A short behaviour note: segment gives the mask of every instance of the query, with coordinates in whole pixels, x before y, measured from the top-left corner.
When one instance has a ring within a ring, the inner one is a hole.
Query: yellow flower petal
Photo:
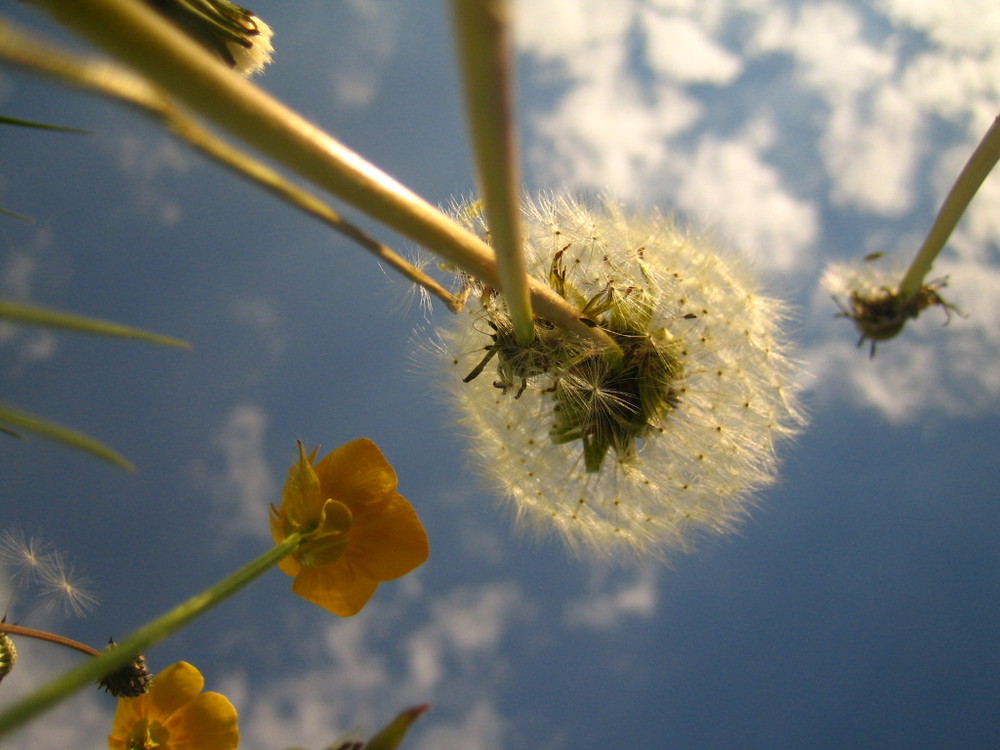
[[[201,693],[204,683],[203,677],[196,668],[184,661],[164,670],[153,679],[148,694],[139,697],[119,699],[112,729],[108,742],[110,750],[203,750],[234,750],[238,745],[239,737],[237,712],[228,699],[217,693]]]
[[[293,583],[293,591],[298,595],[339,616],[346,617],[354,615],[361,610],[375,592],[379,582],[361,574],[342,559],[327,568],[302,568]]]
[[[323,496],[344,502],[354,513],[356,505],[378,499],[387,493],[394,491],[397,486],[397,475],[374,442],[366,438],[361,438],[341,446],[322,459],[315,467]]]
[[[348,555],[351,562],[367,576],[378,581],[386,581],[401,577],[425,562],[430,554],[426,533],[415,511],[407,500],[394,492],[375,508],[366,508],[355,514]]]
[[[204,678],[194,666],[186,662],[180,662],[167,668],[155,676],[146,695],[139,698],[145,702],[148,716],[157,717],[164,721],[199,694],[204,686]]]
[[[170,750],[230,750],[237,747],[239,742],[239,734],[236,710],[225,696],[215,692],[208,692],[198,696],[174,716],[167,724],[170,734]]]

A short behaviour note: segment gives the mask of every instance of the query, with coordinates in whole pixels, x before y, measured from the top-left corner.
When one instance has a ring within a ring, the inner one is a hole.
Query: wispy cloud
[[[131,192],[137,208],[163,225],[174,226],[182,220],[181,204],[158,182],[163,175],[176,173],[185,174],[191,171],[197,159],[189,148],[172,136],[165,134],[152,135],[112,128],[100,138],[104,148],[116,158],[119,169],[133,182],[134,188]]]
[[[657,571],[651,567],[629,572],[625,575],[611,575],[609,571],[597,569],[593,571],[588,594],[580,599],[566,603],[564,611],[564,622],[567,627],[582,627],[599,630],[611,630],[621,626],[628,620],[633,618],[648,619],[655,615],[659,598],[657,584],[658,578]]]
[[[805,289],[816,289],[822,254],[850,252],[855,258],[877,250],[909,261],[957,173],[1000,107],[1000,12],[991,3],[914,3],[892,0],[876,5],[843,1],[742,3],[583,2],[546,4],[544,12],[524,3],[521,7],[519,46],[529,60],[529,81],[547,93],[544,102],[529,94],[528,138],[536,179],[572,190],[606,190],[629,201],[677,208]],[[815,335],[808,355],[816,389],[874,407],[892,421],[913,418],[930,410],[962,415],[997,401],[995,301],[997,293],[996,251],[1000,244],[1000,178],[989,178],[932,275],[951,277],[943,296],[971,315],[942,329],[933,309],[899,338],[880,347],[874,363],[854,349],[849,323],[829,321],[835,311],[826,293],[816,290],[810,322]],[[848,245],[856,234],[862,247]]]
[[[434,709],[420,721],[414,733],[418,748],[443,747],[502,748],[503,722],[492,696],[503,677],[502,654],[514,627],[531,617],[532,608],[525,604],[523,592],[510,583],[496,582],[473,588],[457,589],[435,599],[430,609],[422,614],[414,591],[387,587],[359,616],[329,624],[310,650],[310,666],[282,679],[251,687],[246,677],[235,675],[226,680],[225,691],[241,709],[244,746],[251,749],[295,745],[321,747],[348,732],[364,735],[390,719],[395,712],[407,706],[430,702]],[[447,737],[446,744],[428,744]]]
[[[279,501],[280,488],[267,460],[265,437],[268,421],[267,416],[261,407],[253,404],[241,404],[232,408],[214,437],[213,443],[218,453],[218,463],[206,463],[196,467],[196,473],[207,482],[218,506],[227,516],[227,527],[232,533],[268,537],[268,508],[270,503]]]
[[[51,279],[45,278],[45,273],[56,276],[61,276],[60,263],[51,268],[46,268],[46,262],[51,260],[52,234],[47,228],[34,231],[28,247],[12,249],[0,258],[0,297],[10,300],[42,304],[36,298],[37,287],[46,285]],[[21,372],[25,366],[50,359],[55,356],[57,349],[57,338],[50,329],[36,326],[21,326],[0,319],[0,347],[10,347],[13,363],[7,371],[14,374]]]

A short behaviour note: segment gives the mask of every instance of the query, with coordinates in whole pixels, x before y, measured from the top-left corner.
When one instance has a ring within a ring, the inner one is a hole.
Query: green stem
[[[1000,116],[994,121],[965,165],[941,207],[924,242],[900,283],[897,305],[903,308],[919,291],[932,265],[984,180],[1000,158]]]
[[[494,253],[488,245],[389,176],[247,80],[233,72],[140,0],[31,0],[62,22],[138,71],[188,107],[296,173],[485,282],[501,288]],[[547,286],[532,279],[531,288],[533,307],[550,322],[594,341],[599,346],[620,353],[620,349],[605,331],[585,325],[581,313]]]
[[[527,270],[523,252],[520,213],[518,162],[514,122],[509,33],[510,3],[506,0],[451,0],[452,16],[464,89],[464,98],[481,194],[483,198],[492,245],[495,251],[501,290],[505,298],[517,342],[522,346],[530,345],[535,336]]]
[[[241,589],[294,551],[302,541],[302,534],[294,533],[259,557],[223,580],[139,629],[120,643],[104,651],[98,656],[67,672],[10,707],[0,715],[0,737],[82,688],[96,682],[132,661],[137,655],[147,650]]]

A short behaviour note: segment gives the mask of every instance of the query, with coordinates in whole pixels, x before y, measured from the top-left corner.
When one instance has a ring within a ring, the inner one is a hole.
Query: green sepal
[[[364,750],[393,750],[400,744],[411,725],[424,713],[431,708],[426,704],[403,710],[395,718],[364,745]]]

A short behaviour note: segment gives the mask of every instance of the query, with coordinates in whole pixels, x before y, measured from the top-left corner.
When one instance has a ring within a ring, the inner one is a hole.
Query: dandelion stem
[[[98,656],[67,672],[11,706],[0,715],[0,736],[4,735],[85,686],[95,682],[132,661],[139,654],[144,652],[244,587],[297,549],[302,540],[302,534],[293,533],[258,558],[221,581],[137,630],[120,643],[101,652]]]
[[[1000,115],[993,122],[963,168],[942,205],[920,249],[905,274],[900,284],[898,297],[896,301],[897,307],[902,308],[918,293],[930,268],[986,177],[1000,159]]]
[[[343,200],[485,282],[500,287],[494,252],[488,245],[401,184],[247,80],[225,66],[144,3],[137,0],[31,0],[57,19],[144,75],[182,103],[302,177]],[[620,358],[620,349],[604,330],[586,326],[579,311],[541,282],[530,281],[533,307],[553,324],[587,337]]]
[[[102,651],[82,643],[57,634],[4,622],[0,622],[0,633],[23,636],[54,643],[79,651],[91,656],[99,656]]]
[[[52,76],[64,83],[74,85],[136,108],[146,115],[156,118],[166,128],[224,166],[256,183],[276,196],[349,238],[410,280],[422,286],[443,301],[450,310],[457,312],[461,307],[454,296],[432,278],[415,267],[393,251],[338,214],[335,210],[304,189],[290,182],[274,170],[230,145],[174,106],[165,95],[131,72],[106,61],[70,54],[53,45],[6,25],[0,31],[0,57],[36,73]]]
[[[500,288],[504,295],[517,343],[522,346],[529,346],[535,337],[527,271],[522,244],[516,131],[514,125],[509,30],[510,3],[506,0],[451,0],[452,16],[464,89],[466,109],[481,195],[483,199],[492,245],[496,253]]]

